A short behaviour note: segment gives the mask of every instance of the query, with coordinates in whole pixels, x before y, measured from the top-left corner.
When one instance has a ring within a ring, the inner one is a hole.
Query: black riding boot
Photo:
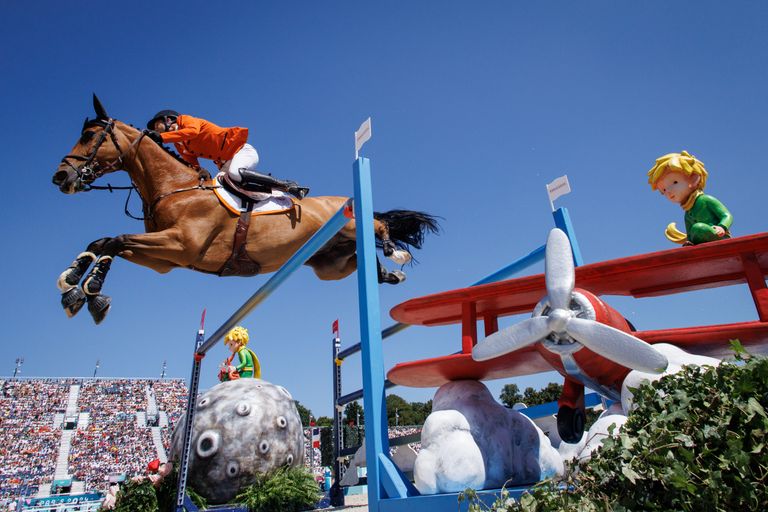
[[[238,171],[241,177],[240,186],[246,190],[260,192],[268,192],[272,189],[283,191],[302,199],[308,194],[309,188],[299,186],[296,182],[290,181],[279,180],[269,175],[262,174],[251,170],[239,169]]]

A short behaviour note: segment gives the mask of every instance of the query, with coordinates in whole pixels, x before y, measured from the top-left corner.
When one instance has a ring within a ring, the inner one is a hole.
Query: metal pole
[[[343,406],[339,405],[338,401],[341,393],[341,368],[342,360],[338,358],[341,342],[340,337],[337,333],[332,340],[333,366],[333,385],[334,389],[333,406],[334,413],[333,422],[334,435],[333,452],[333,475],[334,481],[329,491],[330,505],[336,507],[345,505],[344,494],[340,486],[340,482],[343,476],[339,458],[341,448],[343,445],[342,416]]]
[[[24,362],[24,358],[22,357],[18,357],[15,361],[15,367],[13,375],[14,380],[21,371],[21,366],[22,366]]]
[[[285,279],[289,276],[309,259],[335,235],[352,218],[352,200],[350,197],[345,203],[301,248],[221,326],[206,340],[198,350],[199,354],[204,354],[218,342],[222,339],[226,332],[236,325],[283,283]]]
[[[167,363],[167,362],[165,359],[163,362],[160,379],[164,379],[166,375]]]
[[[204,339],[204,331],[205,309],[202,314],[200,329],[198,330],[195,342],[195,349],[192,368],[184,427],[182,448],[179,465],[176,504],[176,512],[184,512],[185,508],[184,504],[189,465],[189,461],[191,446],[192,429],[197,400],[197,394],[199,387],[200,371],[201,361],[205,354],[198,353]]]
[[[94,369],[93,378],[96,378],[98,369],[99,369],[100,365],[100,360],[97,359],[96,364]]]

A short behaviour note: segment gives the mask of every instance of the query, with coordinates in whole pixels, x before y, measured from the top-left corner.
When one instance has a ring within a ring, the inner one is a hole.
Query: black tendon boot
[[[82,278],[89,267],[97,258],[96,254],[89,252],[82,252],[76,259],[60,276],[57,282],[57,286],[62,292],[66,292],[77,285]]]
[[[106,275],[109,270],[113,259],[111,256],[102,256],[97,261],[90,273],[82,285],[83,290],[87,295],[91,296],[99,294],[103,285]]]
[[[243,189],[250,191],[267,192],[273,189],[286,192],[300,199],[304,198],[309,192],[309,188],[299,186],[296,182],[290,181],[279,180],[269,175],[262,174],[254,171],[243,169],[238,170],[241,178],[240,185]]]

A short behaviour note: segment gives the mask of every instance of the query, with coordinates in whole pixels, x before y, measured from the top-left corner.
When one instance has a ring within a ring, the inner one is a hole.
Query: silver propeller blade
[[[667,369],[668,359],[649,344],[627,333],[596,321],[577,318],[570,318],[566,324],[565,331],[576,340],[586,347],[598,354],[623,366],[648,373],[660,373]]]
[[[571,298],[575,283],[574,265],[570,243],[566,234],[561,229],[552,229],[548,236],[545,255],[545,282],[550,304],[553,309],[569,309]]]
[[[483,361],[495,358],[534,343],[546,337],[550,332],[547,317],[533,317],[492,334],[487,337],[473,348],[472,354],[472,358],[477,361]]]

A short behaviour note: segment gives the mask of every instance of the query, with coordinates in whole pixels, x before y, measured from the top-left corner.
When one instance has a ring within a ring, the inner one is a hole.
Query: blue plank
[[[406,498],[398,498],[381,500],[378,511],[383,512],[421,512],[428,511],[433,512],[452,511],[456,510],[460,511],[467,511],[469,506],[465,500],[460,506],[458,502],[459,493],[447,493],[449,494],[426,495],[417,496]],[[489,508],[501,494],[501,489],[487,490],[476,491],[479,500]],[[518,499],[529,487],[515,487],[513,488],[508,488],[509,497]]]

